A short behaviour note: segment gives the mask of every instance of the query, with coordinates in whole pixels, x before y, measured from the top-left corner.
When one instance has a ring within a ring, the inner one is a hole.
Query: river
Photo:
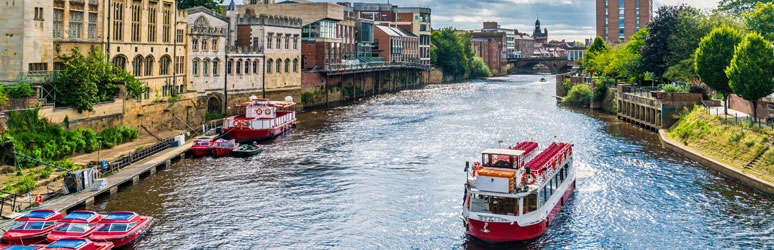
[[[350,105],[298,114],[298,129],[267,144],[263,153],[250,159],[224,158],[185,159],[107,198],[99,199],[91,209],[101,212],[128,210],[155,217],[151,232],[132,249],[308,249],[333,248],[356,249],[477,249],[492,247],[466,237],[460,216],[462,203],[465,161],[476,161],[483,149],[509,145],[528,139],[539,141],[541,148],[553,141],[572,142],[575,146],[575,163],[578,168],[577,190],[562,210],[557,220],[544,235],[534,241],[498,247],[516,249],[593,249],[604,248],[643,249],[774,248],[774,199],[661,147],[657,135],[617,120],[611,116],[556,104],[554,97],[554,76],[544,76],[548,82],[540,82],[538,75],[514,75],[483,80],[437,85],[364,99]]]

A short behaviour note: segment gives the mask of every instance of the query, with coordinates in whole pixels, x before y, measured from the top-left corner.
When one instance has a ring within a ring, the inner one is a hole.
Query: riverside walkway
[[[155,154],[154,155],[125,167],[109,176],[104,178],[107,182],[107,187],[94,191],[90,188],[77,193],[59,197],[53,200],[44,202],[41,206],[28,208],[27,210],[40,209],[49,209],[59,211],[64,213],[80,205],[89,205],[94,203],[94,199],[100,195],[113,193],[117,192],[120,186],[129,183],[133,183],[140,180],[140,176],[147,173],[151,175],[155,173],[159,167],[168,167],[173,159],[180,158],[189,150],[193,143],[193,140],[191,140],[184,145],[177,147],[171,147]],[[13,214],[10,219],[0,222],[0,229],[7,229],[13,221],[13,219],[17,218],[26,212]]]

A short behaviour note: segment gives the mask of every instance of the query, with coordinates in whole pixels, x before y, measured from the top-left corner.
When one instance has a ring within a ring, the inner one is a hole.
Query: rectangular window
[[[44,12],[43,8],[37,7],[35,9],[35,14],[34,19],[38,21],[44,21],[44,17],[43,10]]]
[[[113,5],[113,40],[117,40],[119,41],[123,40],[123,5],[121,2],[115,2]]]
[[[54,13],[53,32],[53,36],[57,38],[61,38],[62,36],[62,28],[63,12],[65,11],[58,9],[54,9]]]
[[[156,40],[157,31],[156,26],[157,28],[157,23],[156,8],[152,6],[151,5],[148,9],[148,41],[151,42],[155,42]]]
[[[96,30],[96,24],[98,16],[98,14],[96,13],[89,13],[88,28],[88,38],[91,39],[95,39],[97,31]]]
[[[538,208],[537,198],[537,194],[532,193],[528,195],[523,198],[524,214],[526,214],[537,210]]]
[[[141,10],[141,6],[136,4],[135,3],[132,7],[131,28],[131,40],[134,41],[140,41],[140,28]]]
[[[166,43],[170,42],[170,35],[171,29],[170,31],[171,19],[170,15],[171,13],[171,5],[167,4],[165,4],[163,12],[163,31],[162,29],[163,35],[163,42]]]
[[[29,66],[29,72],[38,72],[47,71],[47,63],[30,63]]]
[[[69,38],[73,39],[74,38],[80,39],[81,37],[82,30],[83,24],[83,12],[77,11],[70,11],[69,30]]]
[[[184,31],[181,29],[177,29],[176,32],[176,39],[177,43],[183,43],[184,37]]]
[[[272,35],[273,34],[269,33],[267,39],[267,43],[266,47],[267,49],[271,49],[272,47]]]

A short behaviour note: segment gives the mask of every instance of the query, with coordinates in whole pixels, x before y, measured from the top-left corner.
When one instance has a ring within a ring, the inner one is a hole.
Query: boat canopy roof
[[[82,246],[88,243],[86,239],[65,238],[67,239],[61,239],[46,247],[44,248],[60,248],[73,249],[77,249]]]
[[[488,149],[484,151],[483,150],[482,154],[490,154],[503,155],[507,155],[520,156],[524,154],[524,151],[520,150],[504,149]]]
[[[139,216],[136,213],[132,212],[125,211],[123,212],[115,212],[111,213],[102,220],[105,222],[127,222]]]
[[[95,212],[89,211],[75,211],[60,219],[63,220],[78,220],[87,222],[98,216],[99,215]]]
[[[7,248],[4,248],[4,250],[34,250],[39,249],[42,247],[40,246],[27,246],[13,245]]]
[[[35,210],[17,219],[18,220],[36,220],[40,219],[45,220],[50,219],[50,218],[55,216],[60,213],[53,210]]]
[[[196,141],[210,141],[213,139],[209,137],[199,137],[194,140]]]

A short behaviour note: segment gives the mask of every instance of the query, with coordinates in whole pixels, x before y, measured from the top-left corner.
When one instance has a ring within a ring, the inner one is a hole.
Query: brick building
[[[652,0],[596,0],[596,34],[609,43],[628,42],[631,36],[635,34],[640,29],[646,27],[652,17],[652,10],[653,4]]]
[[[375,26],[374,38],[375,42],[374,49],[374,53],[383,58],[386,62],[391,63],[413,62],[417,63],[420,62],[419,53],[419,37],[401,28],[400,28],[379,25]]]
[[[497,75],[506,73],[505,71],[507,63],[507,38],[505,32],[471,32],[471,42],[477,57],[481,57],[487,65],[493,74]]]
[[[357,17],[364,19],[372,20],[375,25],[382,26],[396,27],[409,32],[409,33],[418,37],[419,41],[419,62],[426,64],[430,64],[430,36],[432,31],[431,24],[431,11],[429,8],[413,7],[401,7],[387,3],[369,3],[355,2],[353,7]]]

